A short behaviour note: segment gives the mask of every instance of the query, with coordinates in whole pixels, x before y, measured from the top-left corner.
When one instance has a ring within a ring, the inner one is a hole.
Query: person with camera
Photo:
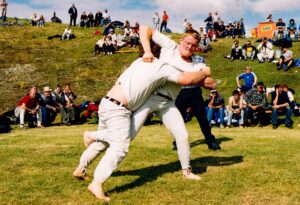
[[[268,41],[267,37],[263,37],[262,40],[262,42],[258,45],[257,50],[258,52],[257,57],[260,63],[263,63],[265,61],[269,61],[270,63],[273,59],[274,55],[273,45],[272,43]]]
[[[278,125],[278,111],[282,110],[285,114],[285,126],[288,128],[292,129],[293,127],[293,123],[291,119],[292,112],[289,105],[289,99],[287,93],[283,91],[283,89],[281,85],[276,85],[275,88],[275,92],[274,90],[271,94],[272,98],[271,104],[272,102],[272,121],[273,129],[277,129]]]

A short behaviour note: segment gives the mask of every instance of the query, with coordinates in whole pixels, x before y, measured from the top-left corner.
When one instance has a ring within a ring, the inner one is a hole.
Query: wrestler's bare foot
[[[88,190],[97,198],[108,202],[109,200],[110,202],[110,198],[106,196],[104,192],[103,193],[103,189],[102,187],[103,183],[100,182],[96,183],[98,182],[93,182],[88,186]]]
[[[200,180],[201,178],[201,177],[193,173],[192,173],[191,169],[184,169],[182,170],[184,178],[194,180]]]
[[[95,142],[95,140],[93,136],[92,136],[90,131],[85,131],[83,135],[84,145],[87,147],[94,142]]]
[[[73,172],[73,176],[81,180],[88,180],[90,179],[87,175],[85,170],[79,165]]]

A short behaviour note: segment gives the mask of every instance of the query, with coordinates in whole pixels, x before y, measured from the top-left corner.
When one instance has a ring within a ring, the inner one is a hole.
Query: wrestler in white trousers
[[[179,159],[181,164],[182,169],[190,168],[190,146],[188,137],[188,133],[185,127],[184,121],[180,113],[175,105],[173,100],[169,100],[163,97],[153,94],[148,99],[138,110],[134,112],[131,118],[131,128],[130,132],[131,140],[133,140],[144,123],[149,113],[156,112],[172,135],[173,135],[176,141]],[[93,132],[93,136],[97,139],[97,142],[92,143],[82,154],[80,160],[80,165],[85,171],[89,164],[98,156],[100,152],[105,150],[108,146],[108,150],[111,149],[112,144],[114,136],[110,135],[110,131],[106,128],[102,126],[102,122],[99,123],[98,131]],[[102,159],[100,163],[96,169],[94,175],[94,180],[98,182],[104,182],[103,180],[110,176],[106,174],[103,178],[104,173],[111,173],[117,167],[113,164],[109,163]],[[124,128],[125,126],[119,121],[115,123]],[[119,161],[123,159],[117,159],[117,158],[112,161]],[[102,169],[98,168],[100,165],[105,168]],[[99,108],[99,112],[101,112],[101,108]],[[110,157],[109,153],[106,157]],[[121,154],[120,157],[124,157]]]

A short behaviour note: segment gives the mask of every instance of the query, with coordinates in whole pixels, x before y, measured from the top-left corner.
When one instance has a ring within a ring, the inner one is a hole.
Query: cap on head
[[[49,86],[45,86],[43,90],[45,92],[51,92],[52,91]]]

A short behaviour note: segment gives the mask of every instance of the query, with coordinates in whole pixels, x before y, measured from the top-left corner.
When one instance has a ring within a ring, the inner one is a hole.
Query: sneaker
[[[25,129],[25,128],[24,124],[20,124],[20,129]]]
[[[291,129],[293,129],[293,125],[291,124],[286,124],[286,126],[284,127]]]
[[[222,124],[220,124],[220,128],[223,129],[224,127],[224,125]]]
[[[36,128],[44,128],[46,127],[41,124],[36,126],[38,127]]]
[[[277,129],[278,126],[274,124],[273,127],[273,129]]]

